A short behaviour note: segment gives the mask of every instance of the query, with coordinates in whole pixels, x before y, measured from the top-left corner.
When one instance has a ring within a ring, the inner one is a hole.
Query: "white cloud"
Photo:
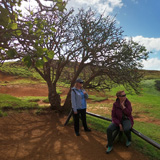
[[[144,66],[144,69],[153,70],[160,70],[160,61],[159,57],[160,51],[160,38],[151,38],[140,36],[134,36],[136,37],[132,37],[133,41],[134,41],[140,44],[145,46],[148,51],[153,51],[153,53],[149,55],[149,57],[151,56],[155,58],[150,58],[147,60],[143,60],[142,62]],[[131,38],[128,37],[124,37],[128,40]]]
[[[137,37],[132,37],[132,39],[136,42],[140,43],[140,44],[145,46],[146,47],[148,51],[160,51],[160,38],[151,38],[140,36],[135,36]],[[126,39],[129,39],[127,36]]]
[[[121,8],[123,5],[122,0],[105,0],[105,2],[103,2],[100,0],[70,0],[68,4],[68,8],[73,7],[75,10],[82,7],[84,8],[89,7],[93,8],[91,9],[96,9],[100,14],[104,13],[106,15],[110,14],[111,13],[112,13],[115,8]]]
[[[152,59],[144,60],[143,60],[142,64],[145,66],[142,68],[149,70],[160,70],[160,59],[156,58],[150,58]]]
[[[90,5],[88,4],[93,5],[97,3],[100,3],[100,0],[74,0],[78,3],[83,4],[87,4]]]
[[[28,14],[28,11],[26,10],[36,11],[36,10],[38,6],[38,2],[37,4],[36,0],[23,0],[21,5],[19,8],[17,5],[18,10],[20,8],[22,10],[22,14],[25,14],[23,15]],[[52,3],[49,1],[46,2],[45,0],[40,0],[40,2],[44,5],[49,7],[49,5],[50,7]]]
[[[103,14],[104,12],[104,15],[108,15],[113,12],[114,9],[116,8],[120,8],[124,5],[122,1],[123,0],[104,0],[106,1],[98,0],[69,0],[68,5],[67,3],[67,8],[71,8],[72,7],[76,10],[78,10],[78,8],[83,8],[81,7],[85,8],[92,7],[90,8],[94,9],[98,11],[98,13]],[[36,5],[37,7],[37,2],[34,0],[26,0],[28,1],[23,1],[22,4],[21,8],[23,8],[23,13],[27,13],[26,12],[25,8],[30,9],[28,8],[33,9]],[[46,5],[50,6],[50,3],[43,0],[41,0],[42,3]]]

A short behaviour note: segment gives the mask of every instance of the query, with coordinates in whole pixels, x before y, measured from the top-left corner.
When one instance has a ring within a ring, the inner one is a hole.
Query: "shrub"
[[[42,108],[39,108],[35,113],[36,115],[40,115],[42,112],[43,111]]]
[[[158,91],[160,91],[160,80],[156,80],[155,82],[155,86]]]
[[[2,111],[1,109],[0,112],[0,117],[3,117],[9,115],[7,113]]]

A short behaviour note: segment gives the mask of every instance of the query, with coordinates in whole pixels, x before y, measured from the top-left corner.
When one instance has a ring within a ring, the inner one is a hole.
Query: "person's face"
[[[77,83],[77,85],[80,89],[83,85],[83,83]]]
[[[125,101],[126,100],[126,96],[125,92],[122,92],[120,96],[119,97],[120,101]]]

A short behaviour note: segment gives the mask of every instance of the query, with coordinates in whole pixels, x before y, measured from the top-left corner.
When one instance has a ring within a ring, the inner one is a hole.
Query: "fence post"
[[[65,127],[67,125],[73,113],[72,108],[70,112],[64,125]]]

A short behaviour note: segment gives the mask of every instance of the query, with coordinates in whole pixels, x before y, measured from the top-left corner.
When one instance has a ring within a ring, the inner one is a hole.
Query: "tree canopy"
[[[148,58],[148,53],[145,47],[131,40],[129,41],[124,39],[122,27],[117,27],[115,18],[109,16],[105,17],[96,13],[96,12],[91,9],[85,10],[81,8],[77,14],[74,13],[73,9],[67,11],[65,8],[66,2],[59,0],[50,1],[50,6],[42,4],[40,0],[36,0],[37,6],[35,10],[28,10],[28,15],[22,15],[21,11],[14,6],[21,5],[22,1],[11,0],[7,2],[1,1],[0,10],[0,35],[3,37],[0,41],[0,60],[3,64],[4,60],[19,58],[22,61],[29,67],[33,67],[42,77],[46,82],[48,86],[48,95],[50,103],[53,109],[61,106],[61,99],[56,89],[58,81],[64,79],[64,81],[70,83],[70,88],[74,86],[75,81],[79,76],[83,77],[85,81],[84,86],[86,88],[90,88],[99,90],[104,89],[110,89],[113,84],[121,84],[127,88],[133,88],[138,94],[138,88],[142,75],[137,70],[142,67],[142,60]],[[68,94],[63,108],[70,108],[70,90]],[[68,64],[73,64],[73,71],[68,69]]]

